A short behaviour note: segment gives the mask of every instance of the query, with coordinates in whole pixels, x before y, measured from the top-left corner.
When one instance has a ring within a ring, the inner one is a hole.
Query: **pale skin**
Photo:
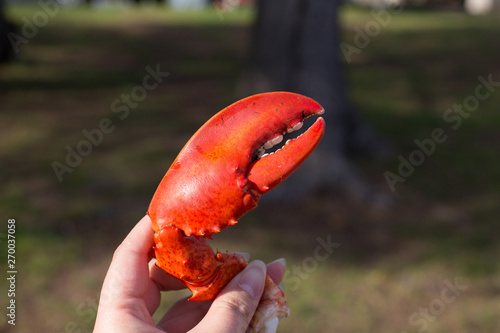
[[[160,303],[161,292],[186,288],[179,280],[169,275],[155,265],[155,259],[151,259],[150,250],[154,244],[150,218],[146,215],[136,225],[116,250],[103,284],[95,326],[93,333],[133,332],[148,333],[167,332],[171,333],[190,332],[236,333],[245,332],[254,313],[263,292],[266,272],[277,284],[282,280],[284,273],[284,260],[278,260],[266,265],[260,260],[250,262],[246,269],[235,276],[213,301],[189,301],[185,298],[178,300],[156,324],[152,318]]]

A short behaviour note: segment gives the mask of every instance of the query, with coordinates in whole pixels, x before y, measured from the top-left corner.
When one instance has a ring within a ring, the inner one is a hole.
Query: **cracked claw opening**
[[[319,117],[313,125],[305,132],[297,138],[288,140],[283,147],[272,153],[265,153],[265,149],[269,149],[282,141],[282,134],[278,134],[272,139],[266,142],[262,147],[257,150],[257,159],[251,164],[249,169],[248,180],[257,186],[261,193],[266,193],[278,185],[292,173],[296,170],[301,163],[309,156],[319,143],[324,133],[325,127],[325,123],[323,118]],[[301,129],[303,122],[298,122],[286,132],[290,132]],[[325,111],[321,110],[316,114],[321,114]]]

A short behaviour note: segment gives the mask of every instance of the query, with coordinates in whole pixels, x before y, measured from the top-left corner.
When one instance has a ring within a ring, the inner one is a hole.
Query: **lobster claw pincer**
[[[241,270],[246,266],[246,261],[239,255],[218,252],[214,253],[206,241],[211,235],[236,222],[246,213],[257,206],[260,196],[280,184],[307,158],[322,138],[325,127],[324,119],[320,118],[302,135],[285,143],[283,147],[272,153],[264,152],[281,141],[285,133],[299,129],[307,117],[321,114],[325,111],[317,102],[305,96],[286,92],[276,92],[255,95],[236,102],[219,112],[200,128],[184,147],[164,177],[152,199],[148,212],[152,220],[155,233],[155,251],[159,266],[172,275],[178,277],[193,293],[192,300],[212,300],[224,286]]]
[[[306,132],[296,139],[292,139],[287,141],[284,146],[273,153],[263,155],[249,166],[248,176],[248,180],[257,187],[260,194],[264,194],[278,185],[296,170],[301,163],[305,160],[318,144],[324,132],[324,120],[320,117]],[[273,142],[281,141],[282,135],[271,140],[271,144],[267,143],[264,146],[273,144]],[[295,127],[298,128],[302,127],[303,122],[299,122]]]

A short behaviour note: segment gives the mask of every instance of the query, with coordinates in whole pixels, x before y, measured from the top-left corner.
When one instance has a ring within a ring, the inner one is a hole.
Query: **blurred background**
[[[2,1],[0,20],[0,208],[3,220],[0,232],[2,270],[0,307],[5,313],[0,320],[1,332],[92,332],[101,285],[115,248],[143,215],[160,180],[185,142],[211,115],[240,98],[259,91],[292,90],[312,96],[325,106],[328,133],[317,154],[283,188],[290,189],[263,203],[233,226],[214,236],[213,248],[251,253],[253,258],[268,261],[284,256],[288,263],[284,284],[292,315],[281,323],[278,332],[500,332],[499,198],[500,94],[499,2],[495,0],[371,0],[340,3],[318,0],[205,1],[201,0],[142,1],[96,0]],[[16,219],[16,326],[8,325],[7,236],[9,219]],[[164,311],[176,300],[188,292],[165,293],[160,312]]]

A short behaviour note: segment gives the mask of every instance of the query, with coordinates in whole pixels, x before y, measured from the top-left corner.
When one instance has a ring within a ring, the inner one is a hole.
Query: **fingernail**
[[[286,268],[286,259],[284,258],[280,258],[276,260],[274,260],[274,261],[269,264],[271,264],[275,262],[279,262],[283,267],[284,268]]]
[[[241,274],[238,280],[238,286],[242,289],[246,291],[250,296],[255,297],[263,286],[266,269],[265,263],[259,260],[255,260],[249,264]]]

